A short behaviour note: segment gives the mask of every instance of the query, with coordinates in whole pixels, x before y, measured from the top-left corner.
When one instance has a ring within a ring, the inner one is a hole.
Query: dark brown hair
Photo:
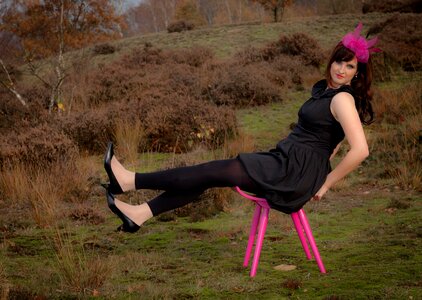
[[[372,66],[371,59],[370,56],[367,63],[358,62],[357,69],[357,76],[352,78],[351,84],[355,101],[355,105],[362,123],[367,125],[373,122],[374,114],[371,102],[373,95],[371,88],[372,78]],[[330,69],[333,62],[348,61],[352,60],[355,56],[354,52],[347,48],[340,42],[334,49],[330,57],[326,70],[326,80],[329,85],[332,81],[330,73]]]

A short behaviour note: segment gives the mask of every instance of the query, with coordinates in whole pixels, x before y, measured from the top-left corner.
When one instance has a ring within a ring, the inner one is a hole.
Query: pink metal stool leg
[[[250,230],[250,233],[247,247],[245,255],[244,260],[243,266],[246,267],[248,266],[250,257],[254,243],[256,232],[260,218],[261,212],[261,207],[258,205],[256,205]]]
[[[298,214],[303,227],[306,235],[309,241],[310,245],[315,257],[315,259],[319,268],[321,273],[326,273],[326,271],[322,261],[317,247],[310,227],[306,216],[303,210],[304,209],[302,209],[298,211]]]
[[[261,216],[259,223],[257,241],[255,246],[255,250],[252,265],[250,275],[250,277],[254,277],[256,275],[257,269],[259,262],[260,255],[267,226],[269,213],[269,208],[264,208],[263,206]]]
[[[270,207],[265,199],[256,197],[243,192],[239,187],[235,187],[235,190],[244,197],[256,203],[254,215],[252,223],[247,247],[244,260],[244,267],[248,266],[249,261],[255,238],[257,228],[258,226],[258,233],[250,275],[250,277],[254,277],[256,274],[265,233],[268,221]],[[303,209],[301,209],[296,213],[292,213],[291,216],[297,232],[305,253],[308,259],[312,258],[305,236],[306,235],[321,273],[326,273],[325,267],[324,267],[307,219]]]
[[[308,260],[312,259],[312,256],[307,243],[306,239],[304,235],[302,226],[299,218],[298,213],[295,212],[291,214],[291,217],[293,221],[295,227],[301,243],[305,253]]]

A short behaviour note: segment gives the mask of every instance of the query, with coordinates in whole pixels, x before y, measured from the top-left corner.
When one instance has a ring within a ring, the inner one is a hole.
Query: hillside
[[[119,50],[119,55],[126,53],[137,47],[142,47],[146,43],[150,43],[157,47],[165,49],[184,48],[192,47],[194,45],[208,47],[215,51],[218,57],[223,58],[229,57],[238,51],[250,46],[262,46],[277,39],[280,34],[290,34],[298,32],[305,32],[317,39],[321,46],[325,49],[332,47],[340,38],[360,21],[368,28],[374,24],[384,20],[392,14],[386,14],[372,13],[363,15],[340,15],[307,17],[290,20],[280,23],[250,24],[200,28],[195,30],[178,33],[171,33],[163,32],[156,34],[149,34],[122,39],[113,43]],[[106,63],[109,58],[104,57],[99,60]]]

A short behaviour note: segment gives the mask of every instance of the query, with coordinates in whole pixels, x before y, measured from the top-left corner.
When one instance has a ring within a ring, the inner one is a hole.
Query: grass
[[[289,128],[290,124],[297,121],[297,113],[304,100],[310,97],[310,92],[296,92],[289,97],[290,99],[282,103],[274,103],[266,106],[249,108],[238,111],[238,117],[241,127],[250,134],[262,150],[274,147],[274,142],[286,136],[290,130]]]
[[[144,43],[148,42],[163,48],[188,48],[195,45],[200,46],[211,47],[215,52],[218,57],[228,57],[247,46],[260,46],[269,42],[276,40],[280,34],[289,34],[297,32],[307,32],[309,35],[321,37],[318,40],[323,48],[327,48],[332,47],[337,40],[357,24],[357,20],[356,15],[336,15],[298,18],[280,23],[257,23],[238,25],[229,25],[210,28],[206,27],[191,31],[179,33],[171,33],[163,32],[156,34],[148,34],[141,36],[136,36],[122,40],[116,42],[116,46],[120,49],[122,53],[137,47],[143,47]],[[362,21],[369,28],[373,24],[386,18],[386,14],[371,13],[373,14],[359,15],[358,20]]]
[[[166,222],[152,219],[135,235],[114,232],[120,221],[106,208],[103,191],[98,184],[106,178],[100,157],[82,157],[71,172],[61,171],[44,176],[38,176],[32,183],[22,167],[0,173],[1,194],[0,203],[0,293],[2,299],[75,299],[79,298],[120,299],[422,299],[422,248],[421,194],[410,189],[404,190],[382,181],[374,181],[369,166],[365,165],[352,175],[341,188],[330,191],[322,202],[310,202],[305,207],[328,274],[320,274],[315,262],[306,260],[289,216],[272,211],[257,276],[253,279],[249,278],[249,270],[241,267],[253,208],[250,203],[238,197],[228,205],[225,212],[198,222],[191,222],[189,218],[169,218]],[[343,15],[339,16],[305,18],[280,24],[248,24],[237,26],[226,26],[171,35],[163,33],[119,41],[122,52],[148,41],[163,47],[187,47],[193,44],[211,44],[220,57],[228,56],[247,45],[257,45],[274,39],[282,32],[307,31],[310,35],[321,36],[321,43],[326,47],[356,23],[356,16]],[[229,147],[244,149],[253,143],[259,151],[270,148],[287,133],[289,124],[296,121],[298,108],[309,95],[308,91],[292,93],[285,102],[241,110],[236,113],[244,135],[242,141]],[[120,143],[119,153],[133,170],[150,171],[169,164],[179,156],[173,154],[143,153],[135,163],[133,146]],[[407,79],[400,75],[400,80],[377,86],[385,90],[401,88]],[[218,152],[212,153],[199,150],[189,155],[201,160],[222,155]],[[122,141],[136,139],[122,123],[117,139]],[[368,26],[385,16],[372,14],[358,17]],[[296,265],[297,269],[287,272],[278,271],[273,268],[281,264]],[[31,195],[33,184],[38,185],[38,193]],[[48,183],[43,183],[41,179],[49,177]],[[27,214],[37,208],[35,215]],[[41,210],[35,204],[40,200]],[[222,149],[228,154],[231,149]]]
[[[391,199],[388,192],[372,190],[371,194],[365,194],[363,190],[357,193],[336,193],[320,203],[313,203],[308,206],[309,216],[328,274],[320,274],[314,261],[306,261],[299,242],[288,216],[272,212],[257,277],[249,279],[248,270],[242,268],[243,252],[247,241],[248,222],[251,216],[251,208],[239,199],[232,206],[233,212],[224,213],[202,222],[190,223],[181,218],[167,223],[152,221],[135,236],[112,232],[117,223],[113,216],[100,226],[87,226],[77,229],[70,229],[69,242],[75,244],[78,240],[94,242],[91,262],[99,257],[102,264],[112,266],[106,276],[106,283],[95,291],[99,297],[122,299],[132,298],[161,299],[195,298],[200,299],[271,299],[275,298],[324,299],[331,297],[338,299],[365,299],[369,298],[394,299],[417,299],[422,296],[420,277],[421,272],[417,262],[422,260],[419,250],[421,246],[420,236],[422,225],[419,217],[422,207],[420,200],[414,195],[401,192],[397,197],[407,199],[408,206],[390,210]],[[12,249],[2,249],[4,256],[10,258],[4,263],[10,267],[5,270],[10,281],[18,282],[36,292],[45,292],[46,288],[40,283],[47,278],[23,275],[30,269],[33,274],[48,271],[52,285],[61,281],[54,272],[54,266],[42,263],[45,258],[50,262],[51,253],[45,243],[36,239],[40,232],[31,229],[31,235],[10,239],[17,245],[23,245],[30,249],[45,249],[15,257]],[[281,272],[273,269],[277,264],[294,264],[298,269],[288,272]],[[102,239],[107,241],[108,249],[100,247]],[[91,295],[95,289],[86,289],[86,296]],[[53,292],[58,298],[62,294]],[[299,284],[287,284],[293,281]]]

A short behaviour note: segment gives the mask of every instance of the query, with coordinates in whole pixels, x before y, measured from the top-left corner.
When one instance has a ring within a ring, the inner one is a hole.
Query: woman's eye
[[[347,65],[348,69],[354,69],[355,68],[354,65]]]

